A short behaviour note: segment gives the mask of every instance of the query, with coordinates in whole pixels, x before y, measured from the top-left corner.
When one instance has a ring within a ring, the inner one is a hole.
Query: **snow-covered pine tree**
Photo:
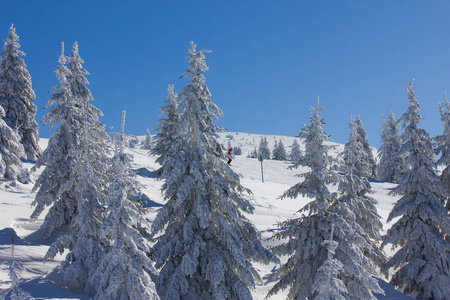
[[[30,182],[29,171],[23,165],[20,158],[25,157],[24,149],[20,142],[20,138],[16,132],[6,124],[3,118],[5,116],[5,112],[0,105],[0,179],[8,179],[17,180],[22,183],[26,183]]]
[[[384,266],[385,260],[384,255],[379,247],[381,240],[380,233],[382,229],[382,224],[376,207],[377,201],[368,195],[374,192],[366,176],[371,174],[371,167],[370,158],[366,151],[357,131],[358,126],[352,119],[349,126],[351,131],[348,143],[345,144],[344,150],[341,154],[342,159],[345,163],[344,168],[345,174],[344,179],[340,182],[338,190],[341,195],[339,201],[345,202],[355,215],[357,226],[361,227],[362,232],[359,232],[373,248],[372,253],[365,253],[380,267]]]
[[[11,287],[8,289],[0,290],[0,299],[5,300],[5,299],[16,300],[34,300],[34,298],[27,292],[20,288],[20,281],[19,276],[21,271],[22,273],[25,269],[20,261],[17,261],[14,256],[14,236],[13,238],[11,248],[11,261],[9,265],[9,277],[11,281]]]
[[[275,147],[274,147],[272,159],[275,160],[279,160],[283,161],[288,160],[287,154],[283,143],[281,139],[278,143],[276,143]]]
[[[367,134],[360,119],[359,115],[357,115],[355,121],[353,122],[355,127],[356,135],[356,137],[362,145],[364,150],[367,154],[367,160],[370,166],[369,173],[367,174],[361,174],[362,176],[375,179],[377,178],[376,173],[377,165],[374,156],[373,157],[372,147],[371,147],[367,137]]]
[[[296,164],[300,164],[301,161],[303,156],[301,151],[300,146],[296,140],[295,139],[291,147],[291,151],[289,157],[290,160]]]
[[[89,279],[91,286],[95,287],[95,294],[94,299],[115,299],[132,300],[139,299],[144,300],[159,299],[153,282],[149,275],[150,272],[156,272],[151,261],[147,256],[150,250],[148,245],[141,235],[141,231],[146,231],[149,226],[141,213],[143,207],[138,203],[132,200],[132,194],[140,187],[135,179],[135,175],[131,168],[132,157],[124,152],[124,135],[123,130],[125,118],[125,111],[123,111],[120,137],[116,141],[115,153],[112,159],[109,172],[114,175],[109,178],[110,182],[106,199],[106,216],[101,228],[100,235],[104,244],[108,245],[106,253],[92,277]]]
[[[25,53],[20,50],[19,37],[16,33],[16,30],[12,24],[8,35],[5,39],[3,52],[0,56],[0,105],[5,109],[5,122],[19,134],[21,142],[24,148],[27,160],[35,160],[40,156],[42,151],[39,146],[39,140],[38,125],[35,119],[36,113],[36,107],[33,101],[35,94],[32,88],[31,76],[28,71],[25,63],[21,56],[25,56]]]
[[[162,114],[166,116],[165,118],[161,118],[155,126],[154,130],[158,132],[155,137],[155,142],[154,146],[151,150],[151,153],[157,157],[156,161],[162,166],[159,170],[159,173],[165,173],[163,169],[166,167],[165,161],[171,158],[166,156],[174,142],[173,140],[175,133],[174,128],[179,121],[180,115],[178,108],[178,95],[174,91],[174,86],[169,84],[167,91],[167,95],[165,103],[165,106],[160,108]]]
[[[395,118],[394,114],[391,112],[387,121],[382,121],[381,136],[381,144],[378,153],[379,160],[378,169],[378,179],[387,182],[396,182],[402,177],[404,162],[404,155],[401,151],[402,145],[398,123]]]
[[[87,87],[88,81],[84,78],[84,74],[88,74],[80,64],[84,61],[79,57],[77,42],[73,47],[73,52],[68,58],[68,68],[71,72],[68,81],[72,96],[80,113],[78,121],[79,127],[74,128],[77,138],[75,145],[69,151],[68,155],[73,166],[69,174],[69,179],[60,189],[60,194],[70,194],[76,202],[76,213],[69,224],[70,231],[53,243],[45,256],[45,260],[52,259],[58,252],[62,253],[67,248],[69,252],[61,266],[62,273],[65,284],[71,289],[92,294],[95,288],[89,285],[88,280],[98,267],[100,261],[103,257],[105,245],[100,240],[100,227],[104,217],[105,193],[108,177],[108,163],[109,159],[107,155],[109,151],[107,144],[109,137],[104,129],[104,125],[97,119],[102,113],[99,109],[87,102],[92,99],[91,93]]]
[[[269,148],[268,145],[267,137],[261,137],[259,146],[258,151],[258,157],[262,157],[263,161],[265,159],[270,159],[271,157],[271,153]]]
[[[52,126],[57,122],[61,123],[49,141],[49,145],[37,163],[39,167],[45,162],[47,166],[38,179],[34,188],[39,190],[33,203],[36,207],[32,217],[37,218],[45,206],[52,205],[40,229],[44,238],[56,237],[60,234],[65,234],[53,243],[45,256],[46,260],[51,259],[58,253],[70,249],[61,267],[63,277],[66,285],[75,290],[87,292],[93,292],[87,284],[87,280],[97,268],[99,262],[103,255],[103,248],[99,236],[100,227],[103,217],[104,196],[107,182],[107,176],[108,148],[106,143],[109,138],[104,129],[104,125],[97,119],[102,112],[88,102],[92,97],[90,91],[86,88],[87,81],[84,77],[85,71],[81,66],[82,61],[78,54],[78,48],[75,42],[72,55],[68,58],[69,66],[65,67],[66,58],[62,52],[59,60],[60,64],[55,71],[59,77],[61,83],[52,89],[53,94],[48,102],[47,107],[52,106],[44,117],[44,121]]]
[[[278,141],[275,139],[274,138],[275,143],[274,141],[274,146],[272,152],[272,159],[275,159],[273,158],[277,155],[276,151],[277,153]]]
[[[413,81],[407,85],[406,90],[408,94],[409,106],[407,112],[400,117],[404,131],[401,136],[403,141],[403,149],[406,153],[405,172],[392,194],[402,196],[395,204],[387,220],[388,222],[395,218],[400,217],[388,231],[383,244],[393,243],[393,247],[401,247],[387,263],[386,269],[395,268],[395,273],[391,280],[392,284],[401,289],[404,293],[413,295],[418,299],[448,299],[450,292],[450,241],[445,238],[450,235],[450,218],[444,206],[447,194],[440,184],[440,180],[435,171],[435,164],[431,140],[426,132],[417,125],[423,120],[418,112],[420,107],[413,90]]]
[[[45,108],[51,107],[49,111],[44,115],[43,120],[51,129],[57,122],[61,123],[49,140],[48,145],[42,155],[37,161],[32,171],[46,164],[45,168],[35,183],[33,188],[33,192],[38,191],[32,205],[36,206],[31,218],[36,219],[46,207],[52,205],[43,224],[41,226],[41,232],[45,240],[46,239],[54,236],[54,231],[59,229],[68,230],[67,226],[71,223],[76,212],[77,202],[72,193],[67,192],[62,192],[61,188],[66,186],[66,182],[70,181],[70,175],[73,162],[73,158],[68,155],[70,150],[75,146],[77,139],[77,132],[82,114],[79,109],[77,100],[72,95],[67,78],[70,72],[65,65],[67,60],[64,54],[64,45],[62,42],[62,47],[61,54],[58,61],[59,65],[54,70],[60,83],[51,89],[52,94]]]
[[[146,133],[145,137],[144,144],[142,148],[142,149],[151,150],[151,135],[149,130],[148,127]]]
[[[321,244],[327,246],[327,259],[318,270],[317,274],[317,278],[312,288],[314,296],[312,299],[317,300],[346,300],[347,290],[342,280],[338,279],[338,275],[344,271],[342,262],[334,258],[339,243],[333,240],[334,226],[332,223],[330,238]]]
[[[332,221],[328,209],[335,199],[328,189],[326,184],[335,184],[339,181],[337,175],[328,169],[328,165],[332,158],[328,154],[329,147],[323,143],[328,137],[323,130],[324,123],[320,114],[319,99],[317,97],[317,107],[310,107],[310,124],[304,126],[300,134],[305,140],[305,147],[304,164],[310,167],[310,171],[299,176],[305,178],[285,192],[280,198],[296,198],[300,195],[315,198],[298,212],[308,212],[308,215],[288,220],[280,224],[281,230],[272,237],[272,239],[280,240],[288,239],[288,241],[272,248],[273,252],[278,256],[288,255],[289,259],[275,274],[280,279],[268,293],[269,297],[289,287],[289,293],[286,299],[306,299],[313,296],[313,287],[318,270],[327,258],[328,251],[326,246],[322,245],[324,241],[329,239]]]
[[[342,153],[346,174],[340,181],[338,189],[339,197],[330,210],[333,214],[337,234],[335,239],[339,244],[336,251],[336,259],[341,262],[343,271],[339,276],[346,287],[348,296],[352,299],[377,299],[372,293],[384,293],[373,276],[378,276],[376,266],[383,267],[386,261],[384,254],[380,248],[381,240],[380,233],[382,226],[376,207],[376,200],[367,195],[372,192],[370,184],[362,174],[370,174],[371,166],[366,152],[357,132],[358,127],[351,119],[350,124],[351,131],[349,140]]]
[[[238,175],[222,160],[223,154],[220,144],[216,141],[218,127],[212,122],[222,115],[222,111],[211,101],[212,97],[205,83],[203,72],[208,70],[204,54],[207,50],[196,51],[196,45],[191,41],[188,57],[189,63],[184,76],[190,77],[190,82],[184,87],[179,96],[180,101],[179,108],[183,113],[172,132],[173,147],[168,152],[162,177],[167,179],[163,186],[164,198],[168,201],[160,210],[152,225],[152,235],[164,231],[152,249],[152,256],[160,273],[156,283],[160,296],[165,299],[251,299],[250,289],[259,277],[251,262],[256,261],[264,263],[271,261],[278,261],[270,252],[261,245],[259,233],[241,211],[253,211],[252,205],[241,195],[248,191],[240,184]]]
[[[444,103],[439,105],[439,109],[441,117],[441,121],[443,122],[443,134],[438,136],[435,138],[437,143],[436,154],[441,154],[441,155],[437,162],[437,165],[443,165],[444,169],[440,177],[442,186],[446,189],[448,195],[450,195],[450,102],[447,100],[445,92],[444,94]],[[450,201],[447,201],[446,206],[450,212]]]

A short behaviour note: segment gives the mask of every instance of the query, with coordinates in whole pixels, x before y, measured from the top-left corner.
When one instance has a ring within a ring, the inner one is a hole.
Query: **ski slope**
[[[7,289],[10,285],[8,274],[8,264],[11,258],[11,237],[13,232],[18,235],[15,238],[14,256],[25,266],[26,271],[22,272],[21,287],[37,299],[90,299],[85,295],[75,294],[63,288],[59,274],[59,264],[64,259],[64,255],[57,256],[55,261],[43,263],[43,258],[49,245],[28,242],[26,237],[36,230],[41,224],[46,212],[42,214],[40,219],[33,221],[29,219],[33,209],[31,205],[34,198],[32,191],[32,184],[24,185],[17,182],[14,186],[11,181],[0,182],[0,289]],[[246,215],[260,231],[264,245],[268,246],[276,242],[266,240],[277,230],[277,223],[293,217],[298,217],[297,211],[311,200],[300,197],[296,199],[279,199],[280,195],[300,179],[295,175],[307,171],[306,167],[290,170],[291,162],[267,160],[263,161],[264,182],[262,182],[261,164],[257,159],[247,157],[259,143],[262,135],[243,133],[234,133],[226,132],[220,134],[219,140],[226,148],[229,142],[232,147],[240,146],[242,154],[235,157],[231,164],[232,169],[240,176],[242,185],[253,191],[247,197],[255,208],[254,213]],[[155,158],[149,155],[147,150],[141,150],[138,145],[136,149],[126,148],[134,157],[134,163],[133,167],[137,173],[138,180],[144,185],[143,192],[151,199],[148,216],[149,220],[153,220],[159,207],[164,204],[160,190],[162,183],[153,172],[160,167],[155,162]],[[372,196],[378,201],[378,212],[382,218],[384,233],[391,224],[386,224],[387,216],[398,197],[388,196],[389,191],[396,185],[382,182],[371,182],[374,193]],[[252,298],[260,300],[264,299],[268,291],[275,283],[271,276],[277,265],[259,265],[255,265],[264,279],[264,284],[255,288]],[[395,290],[393,286],[385,282],[387,278],[381,278],[380,285],[386,291],[386,295],[377,295],[377,299],[412,299]],[[273,149],[275,140],[282,141],[288,154],[295,137],[268,135],[269,149]],[[336,148],[330,154],[335,157],[343,150],[343,145],[335,144]],[[277,300],[285,299],[285,294],[281,293],[269,299]],[[43,170],[42,169],[31,175],[34,181]],[[41,138],[41,148],[45,148],[48,140]],[[389,246],[385,250],[388,255],[394,254]],[[31,168],[33,164],[26,162],[26,166]],[[335,191],[337,187],[330,186],[330,190]],[[285,261],[288,257],[282,257],[281,262]],[[141,142],[145,137],[137,137]],[[303,151],[303,143],[299,143]]]

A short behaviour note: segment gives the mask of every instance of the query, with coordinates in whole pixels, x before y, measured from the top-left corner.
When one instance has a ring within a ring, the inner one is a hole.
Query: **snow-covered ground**
[[[58,271],[58,265],[65,256],[57,256],[55,261],[43,263],[43,258],[49,246],[26,242],[26,237],[39,227],[45,215],[45,210],[40,219],[32,222],[29,218],[33,209],[31,205],[34,198],[32,191],[32,184],[23,185],[17,182],[15,186],[8,182],[0,182],[0,289],[7,289],[10,285],[8,274],[8,263],[11,258],[11,237],[14,230],[17,235],[14,240],[15,259],[21,262],[27,270],[21,274],[21,287],[37,299],[89,299],[84,295],[74,294],[62,287]],[[226,148],[229,142],[232,147],[239,146],[243,154],[236,157],[231,164],[234,171],[240,176],[242,184],[253,192],[247,196],[255,208],[254,213],[247,216],[261,232],[264,244],[269,245],[275,242],[265,240],[277,230],[277,223],[295,216],[297,211],[311,200],[307,198],[287,199],[280,200],[279,196],[299,180],[295,175],[306,171],[306,168],[289,170],[290,162],[267,160],[263,161],[264,183],[261,179],[261,163],[256,159],[247,157],[259,143],[261,135],[242,133],[228,133],[220,133],[220,141]],[[154,218],[158,209],[164,202],[160,192],[161,182],[157,180],[154,171],[159,167],[155,162],[153,157],[148,155],[148,151],[140,149],[127,149],[134,157],[134,168],[137,172],[139,181],[146,187],[142,191],[153,201],[148,216],[150,220]],[[394,203],[399,197],[388,196],[389,191],[396,185],[388,183],[372,182],[373,196],[378,202],[378,211],[383,219],[384,231],[388,229],[391,224],[386,224],[386,219]],[[256,265],[265,281],[265,285],[257,286],[253,293],[254,299],[263,299],[275,282],[271,280],[271,274],[277,265]],[[397,291],[390,285],[380,280],[380,285],[386,291],[386,295],[377,295],[378,299],[411,299]],[[282,141],[288,154],[294,140],[299,138],[283,136],[268,136],[267,137],[271,151],[276,141]],[[335,144],[337,148],[331,152],[335,157],[343,149],[343,145]],[[269,299],[285,299],[285,294],[281,293]],[[41,139],[42,148],[46,147],[47,139]],[[391,247],[386,247],[387,255],[392,255]],[[35,180],[42,169],[32,175]],[[31,168],[32,164],[26,163],[27,167]],[[336,186],[329,189],[335,190]],[[282,258],[283,263],[287,258]],[[139,137],[140,141],[145,137]]]

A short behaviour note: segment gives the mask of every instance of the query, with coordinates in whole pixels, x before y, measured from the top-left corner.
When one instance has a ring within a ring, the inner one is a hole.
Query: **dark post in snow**
[[[263,161],[264,159],[261,153],[260,152],[258,159],[261,163],[261,168],[262,178],[262,182],[264,182],[263,167]]]

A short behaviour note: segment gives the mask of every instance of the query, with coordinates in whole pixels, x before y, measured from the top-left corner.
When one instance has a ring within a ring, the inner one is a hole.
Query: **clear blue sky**
[[[12,22],[16,26],[36,94],[41,137],[49,137],[51,133],[41,121],[50,90],[58,82],[53,70],[57,65],[61,42],[65,42],[68,52],[73,41],[78,41],[81,56],[85,61],[84,67],[92,74],[88,78],[95,105],[103,111],[105,116],[101,118],[107,127],[114,126],[113,131],[118,129],[122,110],[127,110],[126,132],[143,136],[148,128],[153,128],[160,116],[159,108],[165,100],[167,85],[174,84],[178,93],[188,81],[179,78],[187,66],[186,56],[190,40],[194,41],[199,49],[209,49],[214,52],[207,54],[206,62],[211,69],[204,74],[214,102],[224,111],[224,116],[217,124],[232,131],[293,136],[308,121],[309,107],[315,104],[316,96],[320,96],[326,131],[335,142],[345,143],[348,139],[349,114],[360,114],[372,145],[379,147],[379,132],[382,114],[387,117],[392,109],[397,118],[405,112],[408,104],[404,87],[414,77],[414,89],[422,107],[421,114],[426,120],[421,125],[433,136],[441,133],[442,129],[437,104],[443,101],[443,91],[450,91],[450,1],[234,1],[170,1],[16,1],[2,1],[0,12],[0,36],[5,37]]]

